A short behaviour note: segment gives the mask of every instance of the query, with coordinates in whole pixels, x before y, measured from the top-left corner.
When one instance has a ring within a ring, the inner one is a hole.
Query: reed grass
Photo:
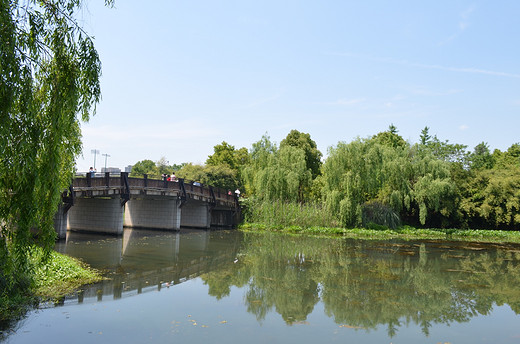
[[[288,228],[295,226],[303,228],[316,227],[338,227],[339,223],[336,218],[326,211],[320,204],[312,203],[301,203],[277,201],[268,201],[248,200],[246,205],[245,218],[245,222],[256,223],[261,223],[270,226],[280,226]]]

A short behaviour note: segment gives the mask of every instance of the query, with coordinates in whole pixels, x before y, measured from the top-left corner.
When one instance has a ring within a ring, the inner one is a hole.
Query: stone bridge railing
[[[117,196],[121,197],[123,204],[132,197],[148,196],[151,197],[175,197],[185,201],[192,199],[207,202],[213,205],[228,208],[235,208],[239,206],[238,201],[234,193],[230,194],[226,190],[186,180],[180,178],[175,181],[169,181],[165,179],[152,179],[145,175],[141,178],[135,177],[129,177],[127,172],[123,172],[119,175],[111,174],[107,172],[102,176],[98,176],[92,177],[90,173],[86,173],[86,177],[77,177],[73,180],[72,187],[68,194],[74,198],[81,197],[113,197]]]

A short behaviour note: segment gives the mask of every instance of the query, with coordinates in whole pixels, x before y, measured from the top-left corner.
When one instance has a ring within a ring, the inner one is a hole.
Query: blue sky
[[[170,163],[194,162],[203,164],[215,145],[225,141],[235,146],[249,148],[267,132],[273,141],[279,142],[293,129],[309,133],[325,156],[328,147],[360,137],[368,137],[386,129],[393,123],[405,139],[413,143],[418,141],[421,130],[426,126],[440,139],[473,147],[484,140],[493,149],[505,150],[512,144],[520,141],[520,44],[520,1],[367,1],[248,0],[226,1],[154,1],[116,0],[115,8],[105,8],[102,0],[90,0],[79,16],[86,30],[93,35],[103,65],[102,90],[103,98],[90,122],[82,125],[84,153],[77,161],[78,170],[85,171],[93,164],[92,148],[109,155],[107,165],[122,168],[143,159],[157,160],[164,156]],[[96,168],[104,167],[104,157],[97,155]]]

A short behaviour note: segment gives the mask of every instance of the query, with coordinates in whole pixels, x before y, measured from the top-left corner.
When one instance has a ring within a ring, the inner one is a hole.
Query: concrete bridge
[[[94,177],[88,172],[85,177],[74,178],[71,188],[62,194],[63,201],[55,217],[55,227],[59,238],[65,238],[67,230],[78,231],[85,231],[119,235],[123,234],[123,227],[167,230],[178,231],[182,227],[201,228],[206,229],[212,226],[220,226],[231,227],[237,224],[240,211],[238,201],[235,195],[228,195],[227,190],[185,181],[181,179],[174,181],[154,179],[129,177],[127,172],[115,176],[107,172],[101,177]]]

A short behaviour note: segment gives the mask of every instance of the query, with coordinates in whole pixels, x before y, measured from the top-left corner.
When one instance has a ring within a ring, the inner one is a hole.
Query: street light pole
[[[111,156],[105,153],[101,155],[105,156],[105,172],[107,172],[107,158]]]
[[[100,151],[96,149],[91,150],[91,153],[94,154],[94,162],[93,167],[95,170],[96,162],[96,155],[100,153]]]

